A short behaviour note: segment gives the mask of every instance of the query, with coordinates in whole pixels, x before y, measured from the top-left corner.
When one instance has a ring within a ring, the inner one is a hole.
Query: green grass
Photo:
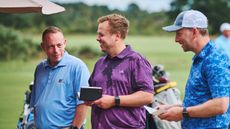
[[[28,85],[33,79],[33,75],[36,64],[42,59],[32,59],[25,62],[20,61],[16,61],[4,62],[0,61],[0,103],[1,101],[0,110],[0,129],[15,129],[18,119],[19,115],[22,110],[24,93],[28,87]],[[186,82],[191,62],[192,53],[184,53],[181,47],[174,42],[174,37],[148,36],[129,36],[126,41],[127,43],[131,45],[133,49],[141,53],[145,57],[147,58],[152,65],[156,64],[160,64],[164,65],[166,70],[170,73],[170,79],[177,82],[179,88],[182,93],[182,98],[183,96],[184,86]],[[91,46],[96,50],[100,50],[98,43],[96,40],[96,35],[79,35],[66,35],[66,39],[68,40],[68,47],[75,47],[79,48],[86,45]],[[97,59],[83,59],[91,71]],[[90,129],[90,109],[87,116],[87,122],[86,129]],[[34,36],[33,39],[39,44],[40,36]]]

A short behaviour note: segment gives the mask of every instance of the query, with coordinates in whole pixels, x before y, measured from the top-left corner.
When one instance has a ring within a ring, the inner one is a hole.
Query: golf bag
[[[36,129],[34,122],[34,115],[33,111],[34,112],[33,108],[32,108],[29,106],[30,102],[30,98],[33,85],[33,81],[31,84],[30,82],[29,89],[31,90],[28,90],[25,92],[24,99],[23,111],[22,112],[20,115],[17,125],[17,129]]]
[[[167,105],[176,104],[180,104],[182,103],[180,97],[180,92],[176,87],[176,82],[170,81],[168,77],[169,76],[167,72],[165,72],[164,67],[161,65],[157,65],[153,67],[152,75],[153,73],[154,91],[154,100],[152,104],[148,105],[149,106],[154,108],[155,107],[159,105],[165,104]],[[146,129],[181,129],[181,127],[180,122],[171,122],[164,120],[162,120],[156,116],[147,113],[147,116]]]

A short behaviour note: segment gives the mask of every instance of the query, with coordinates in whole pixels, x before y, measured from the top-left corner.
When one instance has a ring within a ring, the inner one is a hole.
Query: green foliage
[[[175,19],[175,18],[181,11],[191,9],[196,9],[201,11],[206,14],[209,20],[209,30],[211,34],[215,34],[219,32],[219,27],[221,23],[230,21],[230,16],[228,15],[230,11],[230,0],[173,0],[171,4],[171,10],[167,12],[163,12],[149,13],[140,9],[136,4],[132,3],[128,6],[127,10],[123,11],[115,10],[111,10],[106,6],[99,6],[95,5],[93,6],[89,6],[83,3],[78,3],[62,4],[67,10],[64,12],[48,16],[36,13],[26,14],[0,14],[0,24],[22,30],[40,32],[48,26],[54,25],[59,27],[63,29],[65,33],[96,33],[97,27],[97,19],[101,16],[106,15],[112,13],[118,13],[124,15],[129,19],[130,23],[130,27],[129,34],[139,34],[150,35],[155,34],[160,35],[164,32],[160,28],[168,23],[172,23]]]
[[[103,55],[103,53],[98,51],[94,49],[89,46],[84,46],[82,47],[81,47],[78,53],[80,57],[87,58],[95,58]]]
[[[180,12],[185,10],[192,9],[198,10],[205,14],[207,17],[209,21],[209,30],[211,34],[215,34],[219,32],[219,28],[222,23],[225,22],[229,22],[230,20],[229,11],[230,13],[230,1],[228,0],[174,0],[171,4],[171,9],[168,13],[169,18],[170,16],[170,21],[174,21],[176,17]]]
[[[6,60],[17,59],[27,59],[31,56],[35,55],[37,53],[38,49],[38,48],[31,40],[23,38],[23,36],[18,32],[13,29],[7,28],[1,25],[0,26],[0,39],[1,43],[0,52],[0,59]]]
[[[0,14],[0,24],[8,27],[12,27],[17,29],[30,31],[35,31],[41,33],[43,29],[47,26],[54,25],[59,27],[63,29],[65,33],[91,33],[95,34],[97,30],[97,19],[102,16],[113,13],[118,13],[126,16],[129,20],[131,25],[129,31],[130,34],[158,34],[159,30],[161,30],[161,27],[166,20],[167,16],[163,13],[149,13],[145,11],[140,10],[138,6],[134,3],[130,4],[127,10],[125,11],[114,10],[110,10],[107,6],[89,6],[83,3],[73,3],[69,4],[62,4],[66,9],[66,11],[61,13],[56,14],[47,16],[39,14]],[[160,18],[159,15],[160,14]]]
[[[70,54],[75,56],[78,57],[88,59],[96,58],[103,55],[103,53],[98,50],[91,47],[87,45],[83,45],[85,46],[81,46],[78,50],[78,48],[74,46],[70,47],[67,47],[66,49]]]

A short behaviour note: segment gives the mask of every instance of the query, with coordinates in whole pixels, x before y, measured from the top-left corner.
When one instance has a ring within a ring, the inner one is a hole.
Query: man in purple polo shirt
[[[129,22],[126,18],[120,15],[116,14],[113,14],[105,16],[99,18],[98,21],[97,40],[100,44],[101,50],[107,54],[100,58],[95,65],[94,69],[89,81],[90,86],[102,87],[103,91],[103,97],[97,100],[92,103],[92,113],[91,115],[92,129],[141,129],[145,128],[145,123],[146,117],[145,110],[143,106],[148,104],[152,102],[153,96],[153,89],[152,72],[151,67],[149,62],[139,54],[131,49],[130,45],[125,45],[124,40],[128,32]]]

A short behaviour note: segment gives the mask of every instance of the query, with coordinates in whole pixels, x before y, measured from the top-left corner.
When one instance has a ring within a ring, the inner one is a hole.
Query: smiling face
[[[177,31],[176,30],[176,34],[175,41],[179,43],[183,49],[185,53],[186,52],[189,51],[193,51],[193,47],[194,43],[192,42],[193,34],[192,29],[187,28],[183,28],[181,29]]]
[[[41,45],[43,49],[46,54],[49,61],[49,63],[51,66],[55,66],[62,58],[64,55],[66,44],[66,40],[65,40],[63,35],[62,33],[57,31],[58,32],[53,33],[49,33],[45,35],[43,41]]]
[[[112,49],[114,48],[116,40],[116,34],[111,34],[110,29],[109,22],[107,21],[103,21],[105,22],[99,23],[97,33],[98,33],[97,36],[96,40],[100,43],[101,51],[105,52],[105,53],[109,54]]]

